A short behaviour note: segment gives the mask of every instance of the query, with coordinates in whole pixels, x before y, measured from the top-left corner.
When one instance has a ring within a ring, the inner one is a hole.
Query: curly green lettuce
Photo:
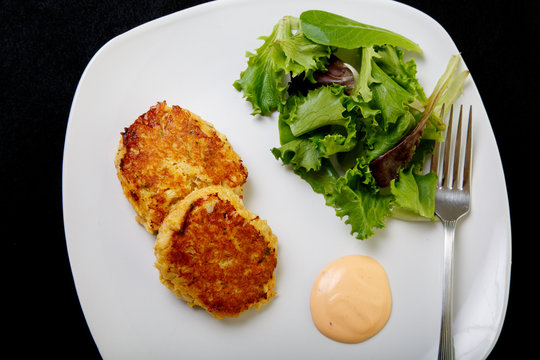
[[[324,69],[325,64],[330,55],[330,47],[319,45],[306,38],[299,29],[299,19],[287,16],[277,23],[269,36],[260,38],[265,41],[262,46],[257,49],[255,53],[247,53],[248,61],[248,67],[240,75],[240,79],[234,82],[235,89],[243,92],[245,97],[253,106],[253,114],[267,115],[278,109],[280,105],[284,104],[287,98],[287,80],[290,75],[296,76],[303,73],[307,78],[316,70]]]
[[[265,42],[254,52],[247,54],[247,66],[234,85],[252,105],[254,114],[266,115],[279,111],[278,127],[280,144],[271,150],[275,157],[309,184],[314,191],[324,196],[327,205],[333,207],[340,218],[351,227],[351,233],[359,239],[368,239],[377,229],[384,228],[387,217],[405,214],[409,217],[429,219],[434,218],[435,173],[424,173],[424,161],[432,153],[434,142],[442,139],[441,132],[445,129],[440,117],[441,103],[452,104],[461,92],[467,71],[454,76],[459,60],[457,56],[452,57],[436,88],[438,93],[427,98],[416,76],[417,68],[413,59],[405,60],[406,51],[423,52],[416,43],[400,35],[387,30],[359,23],[338,15],[311,9],[298,17],[286,16],[275,25],[270,35],[261,39]],[[397,177],[384,187],[377,182],[369,164],[397,146],[414,130],[420,137],[413,145],[411,158],[397,170]],[[417,127],[423,114],[424,118],[420,132]],[[354,83],[345,86],[352,78]]]

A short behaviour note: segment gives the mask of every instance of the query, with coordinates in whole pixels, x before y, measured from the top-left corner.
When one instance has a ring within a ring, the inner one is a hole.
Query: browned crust
[[[175,105],[169,108],[165,101],[158,103],[136,119],[134,123],[123,131],[115,161],[117,174],[125,194],[137,213],[137,220],[150,232],[155,234],[172,205],[196,189],[211,185],[222,185],[232,188],[240,195],[247,176],[247,170],[244,166],[240,157],[236,154],[224,135],[215,130],[213,126],[187,110]]]
[[[216,318],[236,317],[246,310],[252,307],[258,308],[268,302],[275,294],[273,290],[275,283],[274,272],[277,262],[277,239],[265,221],[249,211],[242,203],[241,199],[229,189],[219,186],[211,186],[192,193],[174,207],[161,226],[155,245],[156,266],[160,273],[160,279],[171,291],[184,300],[191,306],[199,306],[205,309]]]

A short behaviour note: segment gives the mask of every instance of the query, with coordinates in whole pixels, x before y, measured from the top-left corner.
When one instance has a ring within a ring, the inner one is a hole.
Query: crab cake
[[[132,125],[123,132],[115,160],[117,174],[124,192],[137,214],[136,219],[151,233],[155,234],[172,205],[183,198],[194,190],[211,185],[222,185],[230,188],[240,195],[247,178],[247,171],[239,155],[235,152],[225,136],[216,131],[212,125],[189,111],[178,106],[168,107],[165,101],[152,106],[149,111],[138,117]]]
[[[159,270],[161,282],[180,298],[184,300],[191,306],[200,306],[216,318],[237,317],[246,310],[252,307],[258,309],[269,301],[275,294],[273,290],[275,283],[274,270],[277,263],[277,239],[266,222],[250,211],[244,206],[239,196],[229,189],[221,186],[212,186],[193,192],[174,206],[160,228],[154,248],[156,257],[155,267]]]

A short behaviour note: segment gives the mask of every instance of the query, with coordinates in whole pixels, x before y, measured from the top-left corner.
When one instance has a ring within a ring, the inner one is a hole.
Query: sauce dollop
[[[381,264],[371,257],[360,255],[348,255],[333,261],[324,268],[316,279],[310,297],[310,308],[313,321],[318,330],[326,336],[334,340],[345,343],[357,343],[367,340],[379,332],[386,324],[391,314],[392,302],[390,287],[386,273]]]

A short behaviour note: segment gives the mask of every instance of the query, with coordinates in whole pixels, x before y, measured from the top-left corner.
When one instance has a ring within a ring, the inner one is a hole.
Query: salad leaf
[[[374,104],[379,110],[380,108],[383,121],[381,126],[386,129],[390,124],[394,124],[398,118],[402,116],[409,111],[407,104],[414,100],[414,95],[409,92],[397,83],[374,62],[372,62],[372,75],[377,82],[373,84],[372,88]]]
[[[366,239],[374,234],[374,228],[384,228],[386,217],[391,214],[391,210],[392,197],[388,195],[374,194],[363,191],[355,191],[351,188],[347,186],[342,186],[329,196],[328,204],[336,208],[336,214],[341,218],[346,218],[345,223],[351,225],[351,234],[356,234],[357,239]]]
[[[281,158],[284,165],[292,165],[296,168],[303,168],[307,170],[319,170],[321,166],[321,155],[318,149],[316,142],[312,141],[309,139],[295,139],[284,144],[279,148],[273,148],[272,152],[277,159]]]
[[[307,39],[300,31],[293,34],[293,30],[298,30],[298,18],[287,16],[277,23],[268,37],[261,37],[264,41],[263,45],[257,49],[255,53],[247,53],[248,61],[248,67],[241,73],[240,78],[233,84],[236,89],[244,92],[244,96],[253,106],[253,114],[269,115],[287,100],[286,92],[288,85],[286,79],[290,73],[296,75],[305,72],[309,74],[318,69],[324,69],[325,60],[330,54],[330,49],[326,46],[316,44]]]
[[[314,191],[320,193],[324,196],[327,205],[335,208],[336,215],[345,219],[345,223],[351,225],[351,234],[356,234],[357,239],[365,239],[374,234],[373,228],[384,228],[385,218],[391,214],[391,205],[393,201],[393,196],[384,194],[370,190],[370,181],[364,172],[369,170],[366,164],[359,163],[353,168],[349,169],[344,176],[339,176],[329,160],[324,160],[321,168],[317,171],[307,171],[300,169],[294,171],[302,178],[309,183]]]
[[[301,98],[290,98],[292,99],[298,99],[290,109],[284,121],[289,124],[292,134],[297,137],[321,127],[329,125],[338,126],[346,126],[351,120],[343,117],[343,113],[346,109],[341,102],[340,90],[338,87],[335,93],[331,87],[321,87],[307,94],[308,96]]]
[[[380,56],[372,47],[366,47],[361,50],[361,61],[359,79],[357,87],[359,93],[364,101],[367,102],[371,101],[373,95],[369,85],[379,82],[372,76],[372,58]]]
[[[434,200],[437,177],[434,173],[420,174],[414,172],[412,167],[407,170],[401,170],[398,180],[393,180],[390,186],[391,192],[395,199],[395,205],[402,208],[410,211],[426,218],[433,218],[435,202]]]
[[[281,19],[254,54],[247,53],[247,66],[234,85],[253,106],[254,114],[266,115],[278,111],[279,145],[271,149],[274,156],[310,185],[351,229],[356,238],[365,239],[373,235],[376,229],[383,228],[387,217],[407,214],[408,218],[433,219],[436,174],[424,172],[424,162],[432,152],[435,141],[440,141],[445,127],[439,116],[443,101],[448,107],[460,96],[468,71],[456,75],[459,56],[452,57],[431,95],[427,97],[416,75],[417,69],[414,59],[405,59],[405,50],[422,51],[417,44],[398,34],[323,11],[311,10],[302,13],[299,18],[288,16]],[[391,176],[388,185],[380,183],[372,165],[377,162],[381,164],[398,146],[406,156],[393,162]]]
[[[328,158],[336,153],[350,150],[356,143],[356,126],[351,117],[346,115],[346,108],[342,103],[343,87],[321,87],[309,92],[306,96],[298,96],[290,97],[280,115],[279,124],[281,148],[271,149],[276,158],[281,158],[284,164],[290,164],[310,170],[319,170],[322,158]]]
[[[404,53],[398,47],[392,46],[382,46],[377,47],[376,56],[374,60],[382,71],[390,77],[403,88],[418,98],[420,102],[425,103],[426,99],[423,88],[421,86],[416,76],[417,71],[415,62],[411,59],[405,62],[404,57]]]
[[[406,49],[422,53],[420,46],[403,36],[388,30],[377,27],[364,24],[358,22],[342,16],[319,10],[310,10],[303,12],[300,16],[301,27],[307,37],[316,43],[350,49],[388,44],[395,46],[399,46]]]
[[[291,76],[297,76],[305,72],[310,73],[306,76],[311,76],[312,72],[318,69],[323,69],[323,60],[329,57],[330,53],[330,48],[326,46],[322,46],[314,43],[300,33],[297,33],[296,35],[285,41],[280,41],[278,44],[286,57],[285,64],[285,69],[291,72]]]
[[[447,89],[450,77],[443,77],[444,82],[439,81],[433,93],[429,98],[426,104],[425,109],[413,130],[400,140],[398,144],[371,162],[370,167],[373,172],[378,184],[383,187],[389,186],[391,181],[398,177],[399,170],[412,160],[417,146],[419,145],[424,131],[429,119],[439,100],[442,95]]]

